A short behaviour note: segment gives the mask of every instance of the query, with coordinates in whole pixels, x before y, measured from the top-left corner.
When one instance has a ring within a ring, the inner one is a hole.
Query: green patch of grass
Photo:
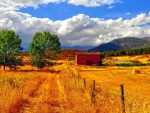
[[[122,66],[126,67],[139,66],[150,66],[150,63],[142,63],[144,64],[140,63],[118,63],[120,64],[115,64],[115,66]]]

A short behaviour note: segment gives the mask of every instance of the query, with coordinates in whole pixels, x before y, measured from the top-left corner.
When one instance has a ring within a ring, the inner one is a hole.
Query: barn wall
[[[87,65],[99,65],[100,61],[100,55],[98,54],[87,54],[89,55],[83,54],[77,54],[76,57],[76,64]]]
[[[84,55],[77,55],[77,64],[86,65],[86,56]]]

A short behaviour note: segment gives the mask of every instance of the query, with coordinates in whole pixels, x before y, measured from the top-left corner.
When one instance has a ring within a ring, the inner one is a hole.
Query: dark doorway
[[[92,60],[86,60],[86,65],[92,65]]]

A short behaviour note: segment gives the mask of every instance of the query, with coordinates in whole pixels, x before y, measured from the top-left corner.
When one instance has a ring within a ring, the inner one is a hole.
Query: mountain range
[[[94,48],[94,46],[63,46],[62,45],[61,50],[73,49],[82,50],[88,50],[92,48]]]
[[[67,50],[71,49],[84,50],[88,50],[92,48],[94,48],[94,46],[61,46],[61,50]],[[29,47],[27,45],[23,45],[23,51],[26,52],[28,51]]]
[[[150,47],[150,37],[141,38],[133,37],[127,37],[123,38],[115,39],[107,43],[103,43],[95,47],[93,46],[61,46],[61,50],[74,49],[82,50],[97,51],[107,51],[114,50],[129,49],[134,49],[139,48]],[[22,51],[28,51],[28,46],[26,45],[22,47],[25,49]]]
[[[141,38],[133,37],[127,37],[123,38],[115,39],[107,43],[103,43],[91,49],[88,50],[91,51],[107,51],[114,50],[129,49],[134,49],[139,48],[150,47],[150,37]]]

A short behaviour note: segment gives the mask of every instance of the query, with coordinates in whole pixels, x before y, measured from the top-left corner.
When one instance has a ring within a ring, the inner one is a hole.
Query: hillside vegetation
[[[90,51],[106,51],[115,50],[130,49],[142,48],[146,47],[150,47],[150,37],[143,38],[129,37],[124,37],[126,38],[121,38],[110,41],[111,42],[101,44],[89,50]]]

